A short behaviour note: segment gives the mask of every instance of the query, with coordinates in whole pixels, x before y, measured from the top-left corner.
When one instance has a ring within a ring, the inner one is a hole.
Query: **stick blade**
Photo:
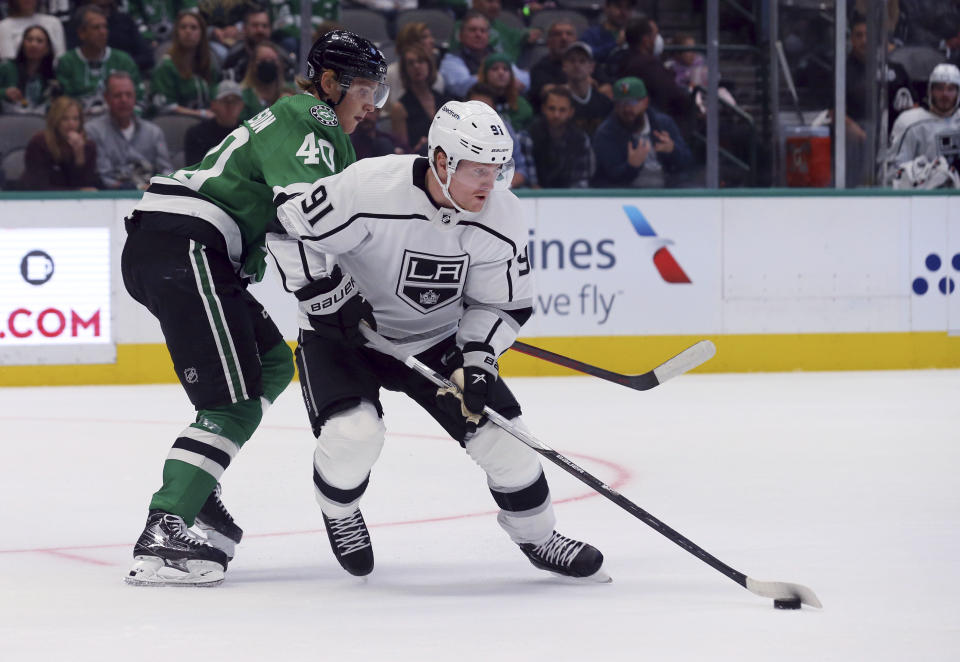
[[[660,384],[672,378],[689,371],[701,365],[715,356],[716,348],[713,342],[709,340],[701,340],[660,365],[653,371]]]
[[[748,577],[746,581],[746,588],[756,595],[777,600],[799,599],[803,604],[822,609],[822,604],[814,592],[808,587],[798,584],[783,582],[767,582],[754,580]]]

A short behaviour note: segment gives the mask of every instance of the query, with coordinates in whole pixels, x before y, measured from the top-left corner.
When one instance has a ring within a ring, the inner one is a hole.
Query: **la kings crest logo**
[[[404,254],[396,293],[403,301],[422,314],[426,314],[455,302],[461,298],[469,260],[468,254],[453,256],[438,256],[406,250]]]
[[[318,120],[323,125],[332,127],[338,125],[338,119],[334,110],[324,104],[318,104],[310,108],[310,112],[314,118]]]

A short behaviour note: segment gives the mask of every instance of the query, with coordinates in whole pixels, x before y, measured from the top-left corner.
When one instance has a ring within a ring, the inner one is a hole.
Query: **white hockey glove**
[[[360,331],[360,322],[365,321],[373,330],[377,328],[372,307],[360,293],[353,278],[342,273],[338,264],[327,277],[316,281],[296,292],[301,311],[307,315],[311,326],[316,332],[324,337],[351,347],[357,347],[364,344],[365,340]]]
[[[473,433],[480,423],[487,398],[497,379],[499,367],[492,346],[478,342],[467,342],[463,348],[453,347],[445,353],[441,360],[443,370],[458,388],[442,387],[438,389],[436,396],[438,406],[453,417],[461,417],[465,419],[468,433]]]
[[[894,110],[900,112],[912,108],[914,105],[914,100],[910,91],[907,87],[900,87],[897,91],[894,98],[893,105]]]

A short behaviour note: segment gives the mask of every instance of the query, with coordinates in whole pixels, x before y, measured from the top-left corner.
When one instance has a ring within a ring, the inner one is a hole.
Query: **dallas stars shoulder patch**
[[[310,111],[311,115],[323,125],[332,127],[338,125],[338,119],[334,110],[325,104],[318,104],[311,107]]]

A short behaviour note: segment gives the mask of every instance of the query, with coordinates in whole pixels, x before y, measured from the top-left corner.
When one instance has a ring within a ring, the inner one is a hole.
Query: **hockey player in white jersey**
[[[906,111],[898,116],[891,131],[887,173],[888,183],[898,187],[916,186],[911,173],[922,171],[923,167],[907,167],[912,161],[917,166],[934,163],[942,155],[951,156],[950,150],[960,147],[960,75],[960,70],[955,65],[943,63],[934,68],[928,80],[927,96],[929,108],[918,107]]]
[[[595,547],[557,534],[547,481],[535,452],[480,416],[485,404],[519,424],[520,406],[498,374],[498,358],[511,346],[532,311],[532,278],[526,250],[528,229],[517,198],[507,188],[511,180],[513,143],[500,117],[485,103],[452,101],[438,110],[428,134],[428,158],[394,155],[361,160],[339,174],[318,180],[310,190],[295,194],[278,208],[278,217],[288,235],[268,234],[268,249],[277,261],[285,288],[298,298],[300,335],[296,356],[304,398],[317,444],[314,456],[314,488],[334,554],[344,569],[357,576],[371,573],[374,563],[371,541],[358,505],[385,440],[379,388],[405,392],[442,425],[487,474],[490,491],[499,507],[498,522],[536,567],[567,576],[604,581],[603,556]],[[399,347],[459,384],[463,392],[441,391],[397,360],[366,347],[358,325],[364,320]]]

